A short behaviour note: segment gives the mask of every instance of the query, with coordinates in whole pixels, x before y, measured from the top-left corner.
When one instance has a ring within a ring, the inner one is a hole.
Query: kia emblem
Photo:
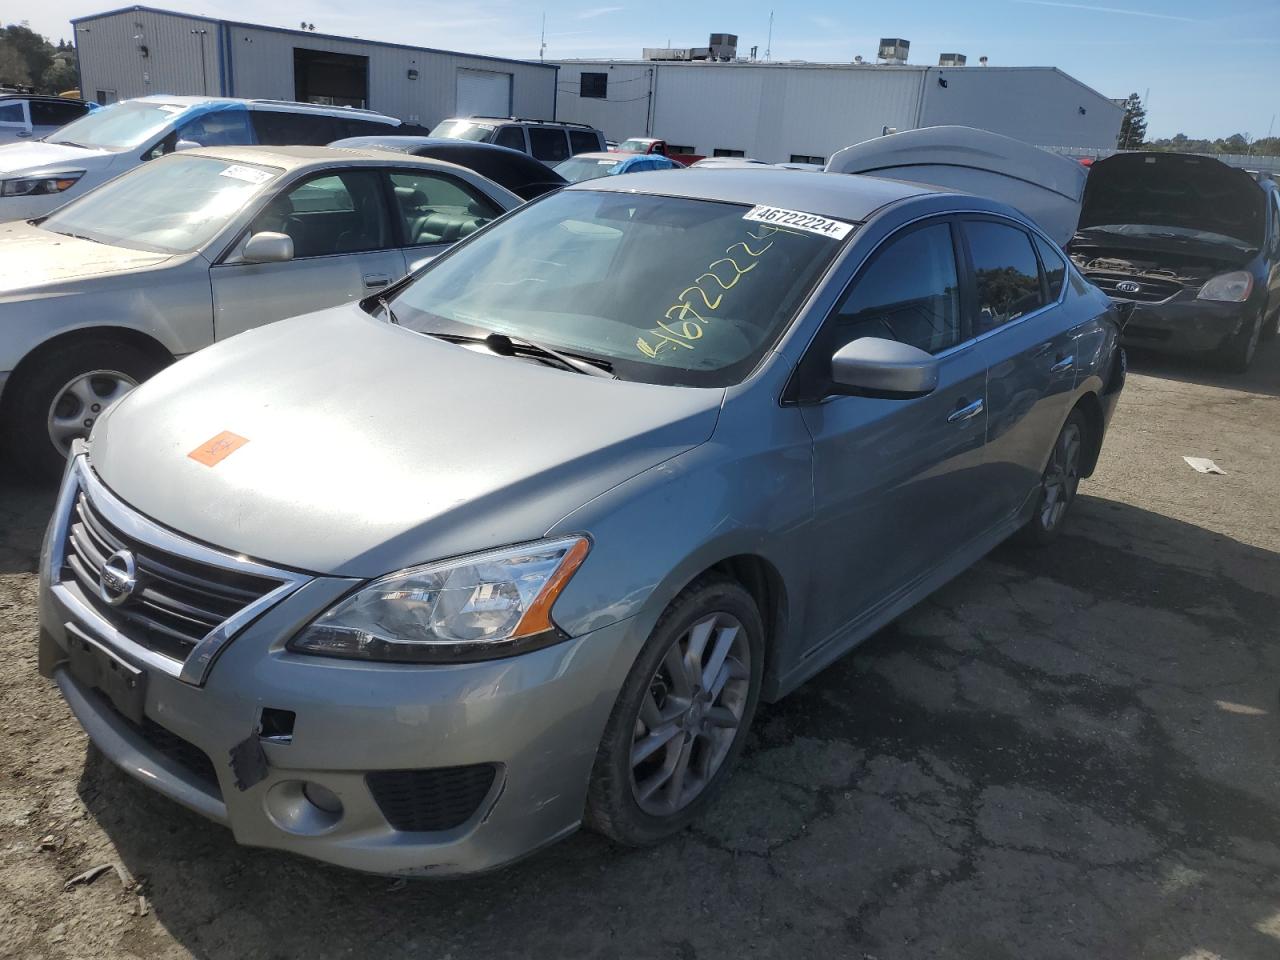
[[[1137,294],[1142,288],[1140,284],[1134,281],[1126,280],[1118,283],[1116,287],[1118,292],[1129,294]]]

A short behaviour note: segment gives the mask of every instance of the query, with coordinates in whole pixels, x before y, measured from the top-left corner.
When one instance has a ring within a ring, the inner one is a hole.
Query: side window
[[[389,175],[406,244],[415,245],[451,243],[468,236],[502,213],[493,203],[459,180],[430,173],[393,172]]]
[[[568,133],[570,141],[571,152],[575,155],[580,153],[600,151],[601,147],[596,134],[592,131],[570,130]]]
[[[266,145],[325,145],[343,137],[335,117],[318,114],[292,113],[272,110],[253,110],[252,123],[259,143]]]
[[[18,101],[11,101],[7,102],[0,102],[0,123],[13,124],[25,124],[26,120],[22,102]]]
[[[1047,282],[1049,301],[1054,302],[1059,298],[1065,280],[1066,264],[1061,254],[1051,245],[1036,235],[1035,242]]]
[[[499,129],[492,142],[498,145],[518,150],[527,153],[523,128],[509,125]]]
[[[530,126],[528,130],[532,156],[546,163],[556,162],[569,158],[568,143],[564,129],[559,128]]]
[[[989,221],[968,221],[964,225],[973,266],[977,298],[977,315],[974,319],[974,336],[986,333],[1044,305],[1040,282],[1038,263],[1028,235],[1017,227]]]
[[[70,102],[34,101],[29,104],[32,124],[38,126],[52,126],[59,127],[67,124],[87,113],[86,108],[79,104]]]
[[[275,197],[250,225],[250,234],[265,231],[285,233],[293,239],[295,259],[377,250],[392,246],[392,234],[378,173],[373,171],[346,171],[310,178]]]
[[[206,146],[245,145],[253,142],[253,133],[250,126],[248,111],[241,109],[229,109],[218,111],[194,118],[181,125],[177,131],[176,140],[187,140]]]
[[[336,122],[341,137],[375,136],[384,135],[399,135],[401,131],[396,127],[389,124],[366,120],[350,118],[337,118]]]
[[[896,340],[935,354],[962,342],[956,264],[950,226],[946,223],[936,223],[913,230],[890,241],[863,270],[828,322],[834,326],[832,350],[861,337],[877,337]]]

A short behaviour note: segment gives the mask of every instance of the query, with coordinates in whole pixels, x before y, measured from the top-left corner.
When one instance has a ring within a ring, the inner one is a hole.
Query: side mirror
[[[184,139],[180,139],[175,142],[174,151],[177,152],[199,148],[203,145],[197,141]]]
[[[242,261],[250,263],[275,263],[291,261],[294,257],[294,245],[291,237],[283,233],[271,232],[259,232],[251,236],[245,244],[242,254]]]
[[[831,360],[831,377],[834,393],[905,399],[930,394],[938,385],[938,361],[930,354],[912,345],[880,338],[867,337],[854,340],[836,351]]]

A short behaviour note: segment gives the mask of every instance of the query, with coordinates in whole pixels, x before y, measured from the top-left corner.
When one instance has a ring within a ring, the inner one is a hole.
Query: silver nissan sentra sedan
[[[150,787],[231,828],[237,840],[382,874],[446,874],[491,869],[571,833],[584,823],[627,845],[663,839],[702,813],[734,766],[760,698],[778,699],[1012,535],[1047,544],[1060,532],[1080,478],[1091,472],[1125,377],[1114,309],[1021,214],[994,201],[883,179],[764,169],[645,174],[591,181],[537,200],[484,228],[381,296],[255,329],[191,356],[134,390],[103,417],[70,461],[42,558],[40,660],[101,752]]]

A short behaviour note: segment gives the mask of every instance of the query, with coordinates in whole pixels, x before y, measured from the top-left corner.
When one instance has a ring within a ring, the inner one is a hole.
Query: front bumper
[[[627,620],[523,656],[481,663],[440,666],[366,663],[295,654],[284,649],[287,638],[350,587],[350,581],[316,577],[286,596],[226,643],[201,684],[190,682],[177,670],[158,669],[131,654],[48,562],[42,564],[40,595],[40,669],[54,680],[95,745],[123,771],[198,813],[228,826],[241,844],[281,849],[361,871],[405,875],[464,873],[492,869],[572,832],[581,822],[590,772],[605,723],[638,645]],[[433,771],[490,764],[496,773],[462,824],[439,830],[397,829],[367,775],[384,771]],[[86,636],[124,662],[146,670],[141,724],[125,715],[72,669],[68,646]],[[266,758],[262,779],[242,789],[245,768],[232,764],[231,751],[246,744]],[[263,726],[263,709],[291,712],[295,718],[290,742],[272,741]],[[323,815],[301,790],[302,784],[320,785],[341,800],[341,816]],[[44,549],[47,562],[55,530],[56,516]]]
[[[1175,353],[1202,353],[1217,350],[1238,333],[1245,320],[1256,313],[1256,307],[1250,303],[1230,303],[1195,299],[1193,295],[1181,295],[1160,303],[1135,303],[1133,314],[1123,330],[1122,344],[1136,348]]]

